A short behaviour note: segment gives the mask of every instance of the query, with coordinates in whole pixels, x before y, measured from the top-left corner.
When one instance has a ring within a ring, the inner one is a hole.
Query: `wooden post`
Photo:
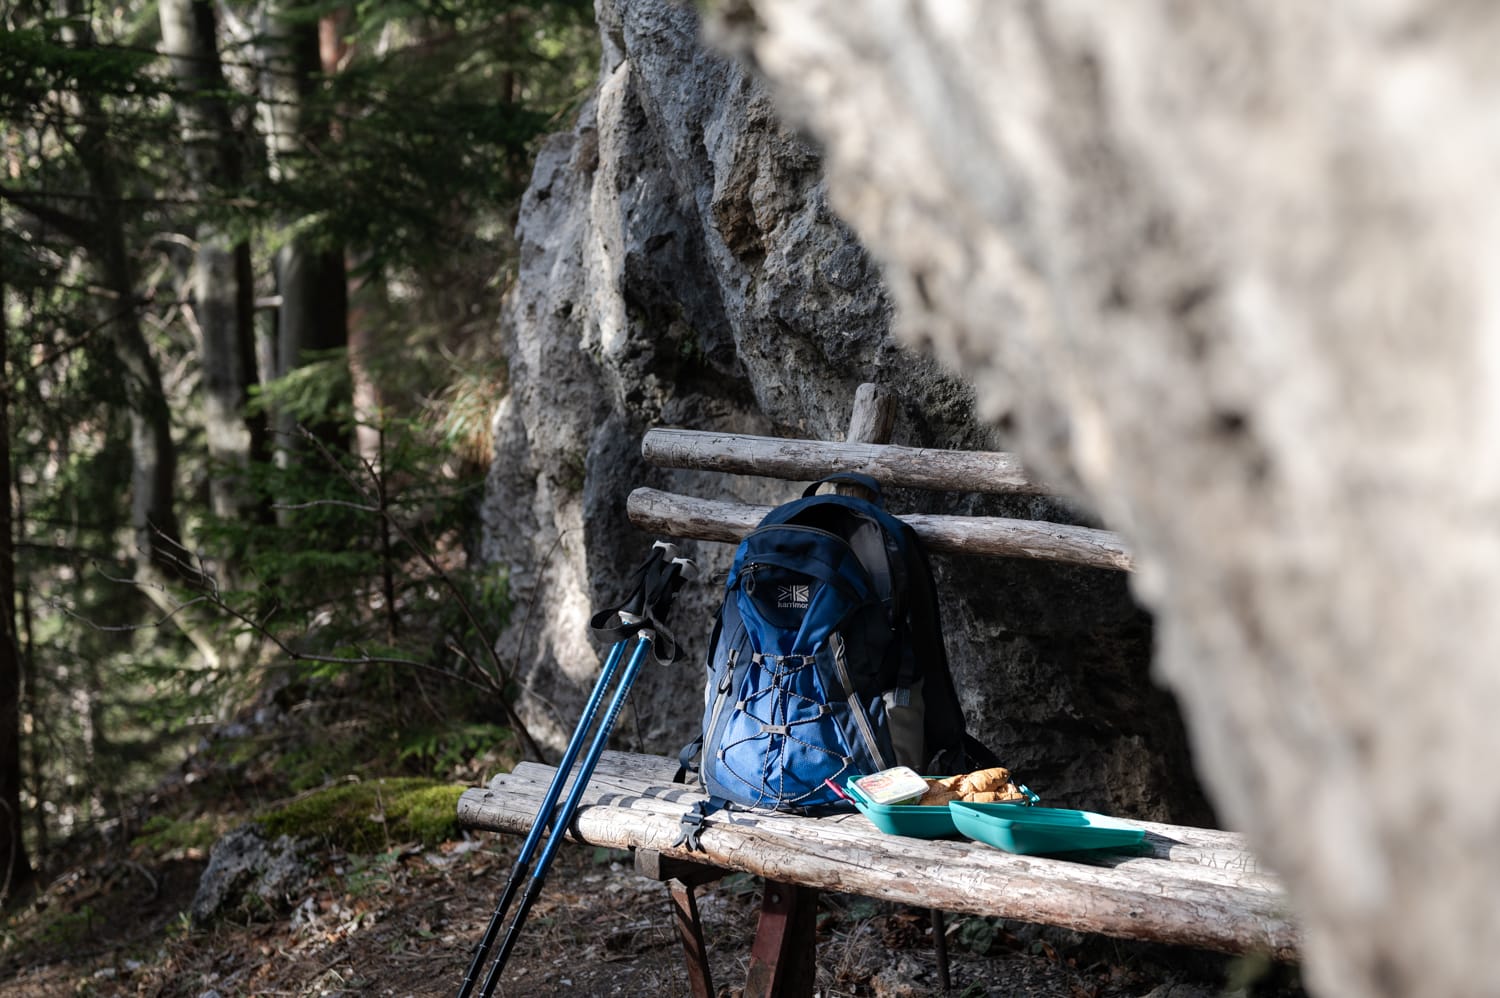
[[[873,384],[864,383],[857,390],[846,443],[855,444],[889,444],[897,415],[895,398],[891,393]],[[940,985],[945,992],[950,988],[949,964],[945,938],[943,912],[934,907],[930,912],[934,933],[935,952],[938,963]],[[873,500],[868,490],[860,486],[846,485],[839,488],[840,493],[854,495]]]
[[[940,989],[946,993],[951,989],[950,967],[946,941],[946,925],[945,916],[942,910],[937,908],[929,909],[931,925],[934,936],[934,949],[938,964],[939,984]]]
[[[860,384],[856,392],[845,443],[881,444],[888,443],[895,424],[896,406],[894,397],[887,391],[871,383]],[[838,494],[854,496],[872,501],[876,498],[869,490],[860,485],[842,484],[837,487]]]
[[[845,439],[845,443],[870,444],[885,444],[890,442],[897,414],[896,398],[887,390],[870,382],[859,386],[856,392],[848,431]]]
[[[818,890],[766,880],[757,934],[752,946],[751,959],[744,992],[745,998],[787,998],[812,995],[816,976],[815,941]]]

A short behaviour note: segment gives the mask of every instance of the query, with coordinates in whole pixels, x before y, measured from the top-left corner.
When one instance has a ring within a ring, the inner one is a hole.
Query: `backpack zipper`
[[[846,551],[865,576],[866,588],[873,594],[875,588],[872,574],[848,540],[840,534],[821,528],[795,523],[777,523],[757,527],[744,537],[741,543],[745,543],[758,534],[777,531],[792,531],[812,534],[834,542]],[[740,574],[757,570],[764,562],[750,562],[742,567]],[[847,581],[839,580],[835,583],[842,588],[849,588]],[[875,600],[879,600],[879,593],[874,593]]]
[[[890,767],[880,751],[875,736],[858,695],[853,686],[847,666],[845,641],[838,633],[830,635],[830,643],[838,676],[844,687],[847,698],[852,707],[857,728],[870,755],[882,770]]]
[[[747,542],[758,534],[781,531],[791,531],[809,533],[831,540],[849,551],[850,556],[863,568],[863,564],[858,558],[848,540],[839,534],[825,529],[794,523],[778,523],[757,527],[744,537],[741,543]]]
[[[840,534],[824,529],[803,524],[783,522],[756,527],[742,539],[742,543],[761,533],[776,531],[793,531],[810,533],[830,539],[846,549],[867,575],[871,574],[870,570],[859,557],[849,540]],[[863,514],[853,513],[855,517],[884,531],[878,520]]]

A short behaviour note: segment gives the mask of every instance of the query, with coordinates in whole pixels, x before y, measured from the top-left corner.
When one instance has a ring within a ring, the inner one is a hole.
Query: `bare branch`
[[[308,653],[297,650],[269,628],[268,621],[280,607],[275,605],[259,621],[229,603],[218,587],[217,580],[206,568],[202,557],[177,544],[178,548],[191,556],[191,562],[173,554],[172,561],[189,566],[204,587],[196,597],[176,605],[157,621],[133,625],[102,625],[76,612],[70,607],[58,601],[48,601],[50,606],[98,631],[130,632],[163,626],[177,614],[193,605],[206,604],[231,617],[274,646],[291,661],[340,666],[392,665],[430,672],[459,682],[485,693],[497,693],[501,690],[483,670],[477,670],[487,682],[483,683],[444,670],[427,662],[396,656],[370,654],[361,647],[357,656],[336,656]],[[167,587],[158,582],[115,576],[104,571],[96,562],[93,567],[104,580],[169,595]]]
[[[206,601],[208,597],[201,596],[177,605],[155,621],[137,624],[123,625],[107,625],[101,624],[79,613],[61,600],[42,598],[41,602],[45,605],[83,623],[94,631],[104,633],[126,633],[158,628],[167,624],[179,613],[198,603]],[[113,579],[106,575],[105,578],[111,581],[119,581],[144,587],[146,585],[129,579]]]
[[[366,505],[343,500],[321,499],[298,503],[273,503],[272,508],[276,510],[294,511],[322,507],[334,507],[351,509],[362,512],[373,513],[381,512],[379,507]]]

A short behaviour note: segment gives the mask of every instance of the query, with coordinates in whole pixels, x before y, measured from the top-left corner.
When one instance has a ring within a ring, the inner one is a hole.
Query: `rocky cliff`
[[[519,219],[520,274],[502,315],[511,384],[496,417],[496,456],[485,503],[485,557],[510,578],[516,616],[499,644],[524,686],[522,713],[541,738],[561,745],[598,670],[599,653],[587,636],[588,609],[617,599],[652,538],[632,528],[623,515],[629,489],[644,483],[692,494],[772,502],[794,497],[801,486],[650,469],[639,458],[640,437],[653,424],[841,440],[856,385],[869,380],[893,389],[900,403],[895,442],[933,447],[994,447],[999,440],[978,415],[971,385],[895,339],[887,285],[861,243],[830,207],[820,151],[778,118],[767,92],[738,62],[705,46],[692,7],[653,0],[599,0],[603,54],[599,85],[570,132],[552,137],[542,150]],[[1133,600],[1120,574],[1018,561],[939,560],[951,657],[973,729],[1050,801],[1188,822],[1209,820],[1173,702],[1150,678],[1151,618]],[[648,668],[618,733],[622,744],[674,752],[695,730],[702,693],[701,654],[717,592],[707,582],[687,590],[674,615],[694,655],[675,669]],[[894,510],[981,511],[1055,519],[1073,516],[1060,503],[896,494]],[[709,576],[728,566],[727,545],[694,547]]]
[[[906,338],[971,371],[986,414],[1008,414],[1009,438],[1046,474],[1069,474],[1143,558],[1136,589],[1157,614],[1160,671],[1181,698],[1201,768],[1222,811],[1286,877],[1308,926],[1309,970],[1319,992],[1331,995],[1495,995],[1500,977],[1490,946],[1500,935],[1500,789],[1486,771],[1500,752],[1500,517],[1500,343],[1494,260],[1500,257],[1499,7],[1458,1],[1189,3],[759,0],[729,7],[738,43],[775,83],[782,107],[826,142],[831,199],[882,262]]]

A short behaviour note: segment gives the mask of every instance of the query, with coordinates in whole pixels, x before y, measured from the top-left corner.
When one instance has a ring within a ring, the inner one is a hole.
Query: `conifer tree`
[[[9,370],[5,358],[6,351],[0,350],[0,872],[0,903],[8,907],[14,898],[22,897],[30,886],[32,873],[23,838],[24,819],[20,794],[22,784],[20,730],[21,657],[16,622],[14,535],[12,521]],[[0,345],[9,342],[3,257],[0,257]]]
[[[223,652],[229,614],[209,615],[201,596],[224,579],[258,587],[245,598],[227,589],[219,597],[248,615],[265,596],[286,651],[338,660],[341,644],[373,649],[387,660],[504,691],[504,670],[484,646],[483,625],[504,613],[504,578],[465,578],[460,547],[481,449],[457,453],[456,439],[482,438],[503,365],[492,324],[511,246],[507,221],[526,177],[530,145],[592,78],[595,39],[587,0],[366,3],[350,6],[336,39],[348,48],[336,66],[319,58],[317,28],[329,5],[280,0],[216,6],[209,0],[129,0],[103,7],[77,0],[14,0],[0,9],[0,266],[9,269],[9,436],[20,543],[10,552],[23,601],[0,660],[0,800],[77,817],[126,756],[147,758],[145,726],[156,739],[193,715],[224,709],[235,673]],[[364,466],[350,456],[345,258],[356,282],[393,291],[365,297],[371,344],[360,356],[382,403],[380,451]],[[301,403],[300,422],[325,429],[333,462],[311,449],[279,473],[257,443],[256,413],[286,397]],[[315,502],[294,530],[268,529],[253,512],[260,498],[293,491]],[[11,675],[24,671],[27,715],[49,730],[26,729],[19,753],[7,746]],[[282,363],[249,358],[251,308],[276,317]],[[464,419],[433,427],[433,399],[457,399],[459,378],[469,385]],[[459,614],[434,580],[445,571],[475,611]],[[337,389],[296,381],[323,359]],[[147,665],[153,713],[120,709],[142,693]],[[255,375],[273,383],[251,405]],[[331,621],[315,636],[301,629],[312,620]]]
[[[251,499],[244,477],[253,462],[264,460],[268,451],[265,419],[249,410],[250,390],[257,381],[253,322],[254,280],[248,227],[232,225],[210,211],[201,211],[196,221],[195,253],[190,284],[202,375],[203,419],[208,452],[218,465],[209,477],[213,513],[224,518],[243,515]],[[218,198],[240,194],[244,183],[242,144],[233,124],[228,89],[220,63],[216,12],[213,0],[158,0],[163,45],[179,93],[174,107],[180,124],[185,165],[199,204],[211,204]]]

